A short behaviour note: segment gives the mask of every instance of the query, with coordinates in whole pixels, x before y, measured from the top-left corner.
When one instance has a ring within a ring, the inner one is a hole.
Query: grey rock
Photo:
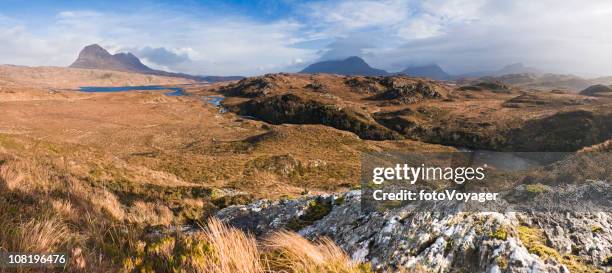
[[[519,237],[519,226],[526,225],[543,232],[547,246],[563,254],[571,255],[604,271],[602,263],[612,253],[612,219],[609,213],[534,213],[462,212],[455,210],[438,210],[426,211],[418,206],[405,206],[385,211],[361,211],[361,191],[351,191],[341,195],[306,196],[299,199],[274,201],[263,200],[244,206],[234,206],[221,210],[216,216],[230,224],[260,236],[286,228],[291,220],[304,214],[312,201],[329,200],[333,205],[328,214],[299,230],[300,234],[312,240],[324,236],[331,238],[355,260],[369,263],[379,272],[421,269],[434,272],[569,272],[568,267],[551,257],[545,259],[529,251]]]

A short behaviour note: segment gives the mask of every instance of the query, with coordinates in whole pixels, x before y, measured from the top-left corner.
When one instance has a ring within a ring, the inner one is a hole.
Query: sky
[[[373,66],[394,72],[410,66],[436,63],[452,74],[457,74],[498,69],[505,65],[518,62],[550,73],[568,73],[590,77],[612,75],[612,0],[512,0],[380,0],[299,1],[295,0],[223,1],[63,1],[59,0],[37,1],[2,0],[0,4],[0,63],[33,66],[67,66],[75,60],[81,48],[89,44],[97,43],[113,53],[130,51],[152,68],[201,75],[241,75],[248,76],[280,71],[295,72],[315,61],[340,59],[355,55],[360,56]]]

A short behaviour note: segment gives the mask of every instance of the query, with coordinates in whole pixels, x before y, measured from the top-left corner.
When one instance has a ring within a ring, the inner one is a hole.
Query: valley
[[[500,273],[612,273],[612,35],[612,2],[599,0],[549,1],[274,0],[256,1],[0,1],[0,273]]]
[[[271,200],[275,202],[299,202],[321,198],[346,198],[359,188],[362,155],[383,152],[451,152],[466,148],[500,151],[528,151],[573,152],[611,139],[611,99],[606,96],[592,96],[553,91],[532,91],[496,82],[482,82],[465,85],[456,85],[427,79],[402,76],[367,77],[324,74],[271,74],[223,83],[199,83],[147,76],[116,73],[126,79],[107,82],[92,81],[87,70],[70,70],[66,73],[79,76],[67,85],[52,79],[34,84],[4,83],[0,92],[0,184],[6,192],[0,199],[0,205],[6,208],[0,225],[26,228],[25,223],[13,222],[17,214],[35,219],[61,214],[62,221],[54,225],[69,229],[72,236],[85,236],[90,239],[58,242],[60,248],[72,244],[85,252],[75,256],[84,261],[83,270],[92,266],[110,268],[131,260],[138,250],[97,237],[90,229],[96,226],[133,229],[130,234],[140,239],[121,237],[118,242],[142,242],[150,246],[159,237],[150,234],[168,234],[175,227],[193,229],[214,215],[252,232],[251,226],[237,220],[234,209]],[[282,217],[276,223],[296,231],[306,228],[328,214],[342,208],[342,204],[319,208],[318,201],[309,201],[307,207],[325,209],[308,221],[294,215],[260,214],[248,216],[263,222],[259,217]],[[327,234],[353,253],[356,246],[343,243],[347,238]],[[106,248],[107,262],[93,262],[101,247]],[[517,184],[495,185],[507,191]],[[589,261],[599,263],[604,252]],[[310,229],[310,234],[318,234],[323,231]],[[373,263],[385,269],[388,264]]]

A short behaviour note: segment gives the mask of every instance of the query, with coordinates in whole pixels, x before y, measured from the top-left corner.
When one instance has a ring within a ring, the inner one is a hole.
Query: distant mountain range
[[[377,69],[372,67],[360,57],[354,56],[341,60],[332,60],[317,62],[310,65],[298,73],[325,73],[345,75],[379,76],[394,75],[405,75],[417,77],[424,77],[439,80],[453,80],[465,78],[475,78],[487,76],[498,76],[510,74],[521,74],[526,73],[537,74],[542,73],[534,68],[525,66],[521,63],[508,65],[499,70],[493,71],[485,71],[469,73],[458,75],[452,75],[443,70],[439,65],[435,64],[416,66],[411,66],[399,72],[391,73],[381,69]]]
[[[453,75],[452,78],[455,79],[476,78],[489,76],[490,77],[502,76],[512,74],[542,74],[542,72],[535,68],[526,66],[522,63],[516,63],[514,64],[507,65],[502,68],[498,70],[485,71],[481,71],[465,73],[457,75]]]
[[[96,44],[85,46],[81,51],[77,59],[68,67],[75,68],[96,69],[138,73],[170,77],[176,77],[189,79],[197,81],[214,82],[237,80],[241,79],[244,77],[236,76],[198,76],[181,73],[176,73],[152,69],[142,63],[136,56],[131,53],[124,53],[110,54],[107,50]]]

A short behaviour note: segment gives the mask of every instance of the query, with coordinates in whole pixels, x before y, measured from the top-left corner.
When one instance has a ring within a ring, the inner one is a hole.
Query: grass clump
[[[147,242],[139,241],[135,243],[132,254],[125,258],[122,264],[122,272],[207,272],[230,273],[238,272],[245,273],[272,273],[276,272],[295,273],[371,273],[372,271],[367,264],[362,264],[352,261],[344,251],[328,239],[323,239],[316,243],[312,243],[296,233],[285,231],[275,233],[266,238],[262,243],[258,244],[254,237],[239,230],[228,226],[212,217],[207,223],[202,231],[187,235],[181,235],[162,237]]]
[[[347,273],[366,273],[373,272],[367,264],[360,264],[353,261],[347,256],[345,252],[330,240],[325,238],[314,244],[297,234],[290,232],[278,232],[267,239],[265,243],[268,252],[264,254],[268,264],[272,272],[328,273],[338,272]]]

